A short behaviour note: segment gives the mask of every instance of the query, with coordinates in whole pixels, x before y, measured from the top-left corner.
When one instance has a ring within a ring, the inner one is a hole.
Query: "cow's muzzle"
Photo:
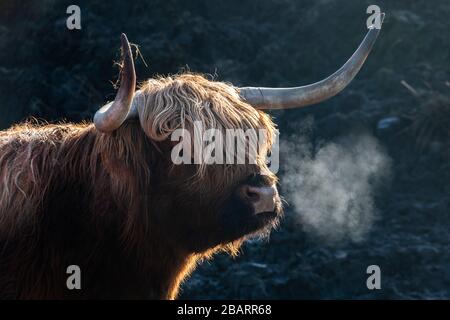
[[[239,192],[240,197],[246,202],[253,208],[255,214],[259,214],[263,213],[274,212],[277,206],[277,202],[279,201],[279,197],[278,192],[275,185],[269,186],[254,186],[245,184],[241,186]]]

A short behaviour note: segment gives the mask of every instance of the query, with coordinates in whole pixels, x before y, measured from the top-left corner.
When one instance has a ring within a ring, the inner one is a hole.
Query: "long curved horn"
[[[330,98],[342,91],[352,80],[356,75],[364,63],[372,48],[376,40],[380,30],[372,26],[358,48],[348,61],[337,71],[326,79],[309,85],[290,88],[270,88],[244,87],[239,89],[240,95],[250,104],[258,109],[286,109],[306,106],[318,103]],[[384,18],[384,13],[382,13],[380,19],[381,23]]]
[[[121,36],[121,46],[123,61],[123,66],[121,72],[120,86],[113,102],[108,103],[97,111],[94,117],[94,123],[97,130],[107,133],[115,130],[121,126],[126,119],[130,109],[136,85],[136,77],[134,65],[131,48],[126,35],[122,33]]]

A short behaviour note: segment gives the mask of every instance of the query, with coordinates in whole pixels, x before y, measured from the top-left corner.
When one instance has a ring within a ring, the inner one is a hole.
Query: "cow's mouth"
[[[259,229],[264,228],[271,225],[276,225],[281,217],[282,216],[282,212],[281,205],[280,206],[278,202],[273,210],[269,211],[256,212],[252,215],[258,222]]]
[[[272,220],[277,218],[279,214],[275,210],[273,211],[267,211],[256,213],[255,214],[257,218],[261,220],[270,222]]]
[[[273,227],[277,226],[282,214],[281,202],[277,201],[276,206],[271,210],[266,210],[257,212],[249,203],[234,200],[236,201],[230,201],[229,206],[226,206],[224,212],[223,210],[221,216],[223,220],[221,223],[225,238],[225,242],[229,241],[233,241],[243,237],[262,235],[268,234]]]
[[[244,213],[245,220],[247,220],[247,225],[249,229],[249,234],[257,234],[262,231],[264,233],[270,230],[277,225],[283,214],[281,203],[278,196],[277,196],[273,207],[272,210],[266,210],[258,211],[253,208],[247,208],[249,209],[245,215]]]
[[[267,235],[278,223],[282,216],[282,204],[276,188],[273,183],[268,183],[262,178],[257,177],[259,180],[246,181],[237,188],[235,193],[225,202],[219,212],[219,221],[222,243],[232,241],[249,236]]]
[[[246,208],[239,213],[239,219],[241,219],[242,225],[247,226],[247,230],[251,233],[257,232],[262,229],[270,229],[271,225],[276,225],[282,213],[281,201],[275,184],[265,176],[261,175],[254,175],[238,187],[236,195],[237,195],[237,202],[242,204],[242,208]]]

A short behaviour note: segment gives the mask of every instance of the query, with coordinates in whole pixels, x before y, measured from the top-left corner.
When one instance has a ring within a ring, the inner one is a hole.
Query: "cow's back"
[[[52,271],[58,264],[57,252],[62,245],[63,237],[66,227],[60,223],[69,217],[67,210],[71,206],[77,209],[76,202],[70,203],[75,197],[72,190],[68,190],[68,181],[63,180],[62,169],[68,165],[63,163],[67,149],[63,148],[86,131],[86,125],[74,125],[70,124],[54,125],[34,125],[26,123],[0,132],[0,298],[7,298],[41,298],[46,296],[48,291],[56,294],[55,288],[51,288],[50,284],[41,283],[35,286],[37,291],[27,288],[18,287],[18,283],[36,284],[42,273],[51,274],[63,284],[63,270],[58,271],[59,276]],[[48,228],[57,224],[62,228]],[[68,225],[74,221],[66,221]],[[50,198],[49,194],[57,196]]]
[[[33,220],[33,213],[42,203],[44,197],[49,188],[49,183],[61,165],[58,161],[62,144],[84,127],[69,124],[63,125],[32,125],[27,123],[13,127],[5,131],[0,131],[0,220],[0,233],[12,231],[22,222]]]

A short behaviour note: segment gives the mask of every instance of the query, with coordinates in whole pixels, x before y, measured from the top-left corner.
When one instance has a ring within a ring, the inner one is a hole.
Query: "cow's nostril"
[[[253,202],[259,201],[260,199],[260,195],[257,190],[253,190],[255,189],[249,186],[244,186],[245,197],[250,201]]]

